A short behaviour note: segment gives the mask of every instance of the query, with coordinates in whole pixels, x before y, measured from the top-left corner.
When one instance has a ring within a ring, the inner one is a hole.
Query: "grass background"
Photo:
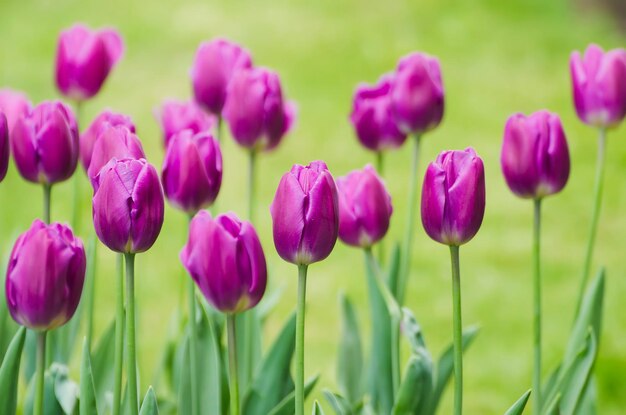
[[[468,414],[502,413],[530,385],[532,365],[530,243],[532,203],[515,198],[506,187],[499,170],[499,153],[504,123],[509,114],[547,108],[561,114],[572,154],[572,173],[566,190],[544,202],[544,367],[548,371],[562,353],[573,313],[590,212],[597,133],[579,122],[573,110],[568,69],[569,53],[594,41],[607,48],[624,46],[625,38],[609,15],[588,2],[584,6],[564,0],[467,0],[378,1],[362,0],[299,2],[284,0],[269,2],[236,0],[228,2],[191,1],[163,2],[116,0],[97,2],[71,0],[4,0],[0,6],[0,85],[26,91],[34,102],[58,97],[52,78],[56,38],[60,30],[79,20],[94,26],[115,25],[125,37],[127,52],[100,94],[84,106],[83,126],[106,106],[130,114],[135,121],[149,159],[159,167],[163,157],[160,132],[152,113],[165,97],[186,98],[191,94],[188,73],[196,47],[203,40],[223,35],[248,47],[257,64],[271,67],[280,73],[287,96],[297,102],[299,110],[297,127],[276,151],[258,158],[258,228],[268,259],[271,286],[285,291],[265,330],[267,344],[295,305],[296,268],[281,261],[273,247],[268,207],[280,177],[293,164],[323,158],[337,177],[374,160],[372,155],[358,145],[347,119],[353,90],[359,81],[373,82],[380,74],[392,70],[399,57],[415,49],[439,56],[446,90],[446,113],[442,125],[424,139],[420,170],[442,150],[473,146],[484,159],[487,176],[487,207],[483,227],[475,239],[461,250],[464,324],[479,323],[483,329],[465,360],[465,409]],[[625,128],[610,132],[604,205],[594,266],[607,265],[608,271],[603,338],[597,368],[601,414],[621,414],[626,406],[626,320],[622,301],[626,291],[624,259],[626,192],[623,177],[626,166]],[[367,304],[361,252],[338,244],[330,259],[310,268],[307,323],[307,373],[322,372],[321,387],[334,387],[335,350],[339,333],[338,296],[343,290],[357,305],[363,331],[368,332]],[[151,251],[138,257],[139,351],[144,389],[159,358],[170,315],[175,311],[183,276],[177,257],[186,233],[184,215],[168,207],[163,233]],[[448,249],[429,240],[418,225],[407,302],[423,326],[431,350],[438,353],[451,339],[451,306]],[[6,249],[41,211],[41,189],[20,179],[14,167],[0,187],[0,234]],[[224,144],[225,174],[218,208],[246,215],[246,157],[229,138]],[[404,227],[410,151],[407,146],[387,157],[386,181],[393,196],[395,209],[389,239],[400,240]],[[114,316],[114,256],[101,248],[98,266],[95,332],[100,333]],[[54,187],[52,217],[63,222],[71,218],[72,181]],[[80,234],[91,233],[90,204],[85,180]],[[440,413],[450,413],[453,396],[447,391]]]

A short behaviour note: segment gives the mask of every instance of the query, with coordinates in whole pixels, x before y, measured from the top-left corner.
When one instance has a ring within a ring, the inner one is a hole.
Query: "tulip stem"
[[[254,150],[250,150],[249,159],[248,184],[248,204],[249,212],[248,217],[250,222],[254,224],[255,198],[255,178],[256,156],[256,150],[252,149]]]
[[[305,320],[306,288],[307,271],[308,265],[298,265],[298,285],[297,308],[296,333],[296,368],[295,391],[295,415],[304,415],[304,342]]]
[[[192,278],[188,278],[189,323],[190,331],[190,341],[189,345],[190,357],[191,397],[191,401],[192,415],[198,415],[198,388],[197,365],[198,361],[197,354],[197,344],[198,338],[196,322],[196,308],[195,287],[195,283]]]
[[[97,252],[98,241],[95,232],[91,234],[89,242],[89,250],[88,248],[89,257],[87,261],[86,283],[85,290],[85,300],[87,308],[87,343],[90,351],[93,337],[93,317],[94,311],[95,289],[95,276]]]
[[[51,212],[51,196],[52,184],[43,183],[43,219],[46,224],[50,224]]]
[[[113,408],[113,415],[120,415],[122,383],[124,340],[124,285],[123,281],[124,277],[124,254],[117,254],[117,261],[116,296],[116,315],[114,363],[115,367],[115,372]]]
[[[594,190],[592,214],[589,231],[589,237],[586,249],[582,277],[581,275],[580,289],[577,304],[575,317],[579,312],[590,272],[596,237],[602,200],[606,153],[606,140],[607,136],[605,128],[599,129],[598,146]]]
[[[228,344],[229,362],[230,390],[230,415],[239,415],[239,391],[238,376],[237,353],[236,330],[236,314],[228,314],[227,317]]]
[[[463,378],[462,355],[462,325],[461,302],[460,272],[459,255],[459,246],[450,245],[453,293],[453,340],[454,362],[455,385],[454,398],[454,415],[462,415]]]
[[[44,380],[46,364],[46,343],[47,331],[37,332],[37,345],[36,368],[37,371],[36,376],[36,392],[33,413],[35,415],[43,415],[44,389]]]
[[[127,370],[128,394],[130,402],[130,409],[131,415],[138,415],[138,398],[137,375],[136,355],[135,310],[134,283],[134,271],[135,253],[125,253],[126,275],[126,329],[127,351]]]
[[[540,256],[540,228],[541,206],[541,199],[537,197],[534,201],[534,216],[533,239],[534,295],[534,362],[533,385],[534,404],[533,413],[540,414],[542,406],[541,399],[541,306],[541,279]]]
[[[376,151],[376,157],[377,171],[380,177],[382,178],[384,174],[384,155],[383,151]],[[378,243],[378,259],[380,264],[383,265],[385,261],[385,241],[383,237]]]

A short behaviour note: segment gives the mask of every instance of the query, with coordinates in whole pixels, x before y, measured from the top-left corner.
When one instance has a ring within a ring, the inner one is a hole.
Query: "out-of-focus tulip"
[[[157,118],[161,125],[165,147],[167,147],[172,136],[186,129],[191,130],[194,134],[202,132],[210,132],[216,123],[215,118],[202,110],[195,102],[191,101],[185,102],[186,101],[167,100],[163,104],[160,110],[157,114]]]
[[[407,135],[399,130],[391,110],[391,97],[390,93],[394,75],[385,75],[374,85],[362,84],[357,87],[353,99],[353,107],[350,119],[354,127],[357,137],[363,146],[371,150],[378,151],[400,147],[406,139]]]
[[[219,142],[208,132],[199,133],[194,135],[191,130],[184,130],[172,137],[165,156],[162,173],[162,179],[165,195],[174,206],[188,213],[194,213],[213,204],[219,192],[222,179],[222,157]]]
[[[47,225],[40,220],[35,220],[29,230],[19,236],[10,255],[5,285],[8,308],[15,322],[34,330],[51,330],[64,324],[71,319],[79,303],[83,287],[86,265],[85,252],[81,240],[73,235],[72,231],[68,226],[57,223]]]
[[[280,256],[286,261],[299,265],[306,265],[323,260],[330,254],[336,242],[338,233],[339,215],[337,190],[332,176],[323,161],[314,161],[307,166],[295,165],[282,178],[278,186],[275,197],[270,208],[273,221],[273,235],[275,246]]]
[[[80,141],[80,156],[83,167],[87,171],[91,161],[94,145],[99,136],[109,128],[117,126],[124,126],[133,133],[137,132],[135,126],[130,117],[126,115],[105,110],[96,117],[88,128],[81,134]]]
[[[196,102],[214,114],[220,114],[225,103],[228,83],[236,71],[252,67],[252,60],[248,51],[236,44],[227,40],[218,38],[208,42],[204,42],[198,47],[191,71],[193,90]]]
[[[124,50],[123,40],[117,31],[110,29],[104,29],[95,31],[83,25],[77,24],[61,32],[58,42],[56,60],[56,83],[59,90],[65,97],[78,101],[82,101],[93,97],[98,93],[110,72],[121,58]]]
[[[356,170],[337,180],[337,184],[339,200],[339,238],[346,244],[363,248],[370,247],[384,237],[388,229],[392,212],[391,198],[384,184],[374,169],[368,165],[362,170]]]
[[[113,158],[120,159],[130,158],[133,159],[140,159],[145,158],[145,154],[139,138],[124,125],[111,127],[104,131],[97,139],[94,145],[90,164],[87,172],[90,179],[94,180],[102,168]]]
[[[471,240],[480,228],[483,219],[485,206],[485,180],[483,163],[481,159],[471,147],[463,151],[458,150],[441,152],[435,161],[430,163],[426,172],[423,185],[421,209],[422,223],[428,235],[434,240],[447,245],[459,246]]]
[[[0,183],[5,177],[7,172],[9,160],[9,155],[10,151],[9,147],[9,132],[7,124],[7,120],[4,114],[0,110]]]
[[[10,135],[11,148],[18,171],[26,180],[36,183],[52,184],[66,180],[73,174],[76,168],[79,154],[79,144],[78,133],[75,118],[70,108],[58,101],[44,102],[36,106],[33,111],[17,120]]]
[[[160,232],[164,218],[164,198],[158,175],[154,167],[144,159],[113,159],[102,169],[94,181],[95,192],[93,198],[93,221],[96,232],[100,240],[113,251],[124,253],[136,253],[148,250],[156,240]]]
[[[208,211],[199,211],[191,222],[188,241],[180,255],[180,259],[208,301],[217,309],[226,313],[238,313],[256,306],[263,296],[266,288],[267,275],[265,258],[261,244],[253,226],[248,222],[239,220],[235,214],[231,213],[220,215],[213,219]]]
[[[397,67],[395,76],[391,91],[391,108],[397,124],[402,131],[408,134],[421,134],[437,127],[442,119],[444,111],[444,91],[441,74],[440,64],[437,58],[421,53],[411,53],[401,59]]]
[[[583,56],[577,51],[573,52],[570,59],[570,68],[575,106],[578,116],[584,123],[601,128],[608,128],[617,126],[626,116],[626,50],[620,48],[605,52],[598,46],[593,44],[588,47]]]
[[[570,163],[567,141],[558,115],[542,110],[527,116],[520,114],[514,114],[507,121],[504,133],[504,139],[501,154],[501,167],[507,183],[512,192],[523,198],[539,198],[556,193],[563,189],[569,177]]]
[[[11,132],[14,125],[17,120],[32,110],[32,104],[24,93],[6,88],[7,89],[0,89],[0,112],[3,112],[6,116],[9,132]]]
[[[233,76],[228,88],[223,114],[229,125],[231,133],[237,143],[246,148],[256,150],[270,150],[276,147],[292,126],[295,118],[295,106],[290,102],[285,102],[283,96],[279,77],[276,73],[264,68],[249,69],[237,71]]]

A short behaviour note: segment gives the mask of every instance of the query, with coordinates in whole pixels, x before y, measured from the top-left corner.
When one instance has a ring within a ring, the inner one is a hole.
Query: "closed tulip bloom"
[[[41,103],[35,107],[33,111],[19,119],[13,127],[10,138],[11,148],[18,171],[26,180],[36,183],[52,184],[66,180],[74,173],[77,165],[79,150],[78,132],[74,116],[69,107],[58,101]]]
[[[234,73],[238,70],[252,67],[252,60],[248,51],[236,44],[225,39],[215,39],[208,42],[203,42],[197,50],[191,71],[193,90],[196,102],[214,114],[220,114],[225,103],[228,84]]]
[[[9,160],[9,133],[7,124],[7,120],[4,114],[0,111],[0,183],[5,177],[7,172]]]
[[[483,219],[485,206],[485,180],[483,163],[481,159],[471,147],[463,151],[458,150],[441,152],[435,161],[430,163],[426,172],[423,185],[421,208],[422,223],[427,234],[434,240],[447,245],[459,246],[471,240],[480,228]]]
[[[97,116],[88,128],[80,135],[80,158],[85,171],[87,171],[90,164],[95,142],[101,134],[111,127],[120,126],[124,126],[129,129],[131,133],[135,133],[136,129],[134,124],[129,116],[126,115],[105,110]]]
[[[295,106],[291,103],[284,100],[279,77],[276,73],[264,68],[251,69],[236,71],[229,85],[223,115],[229,125],[232,136],[238,144],[245,148],[257,150],[270,150],[276,147],[292,126],[295,118]]]
[[[93,198],[93,221],[96,232],[100,240],[113,251],[124,253],[135,253],[147,251],[155,242],[160,232],[164,218],[164,199],[158,175],[154,167],[144,159],[113,159],[104,167],[100,171],[94,182],[95,192]]]
[[[138,137],[125,126],[121,125],[114,127],[110,127],[99,136],[94,145],[90,164],[87,172],[90,179],[94,180],[102,168],[113,158],[120,159],[130,158],[133,159],[142,159],[146,157],[141,143]]]
[[[57,223],[47,225],[40,220],[35,220],[29,230],[19,236],[10,255],[5,285],[7,305],[12,317],[17,323],[34,330],[51,330],[64,324],[72,318],[79,303],[83,287],[86,265],[85,251],[81,240],[73,235],[72,231],[68,226]]]
[[[270,209],[273,221],[273,235],[275,246],[280,256],[286,261],[299,265],[306,265],[323,260],[331,253],[337,239],[339,219],[338,197],[335,183],[324,161],[315,161],[306,166],[295,165],[281,179],[274,199]]]
[[[0,89],[0,112],[3,112],[6,116],[9,132],[11,132],[13,127],[17,120],[32,110],[32,105],[27,97],[24,93],[6,88],[7,89]]]
[[[585,123],[597,127],[608,128],[617,126],[626,116],[626,50],[620,48],[605,52],[598,46],[593,44],[588,47],[583,56],[577,51],[573,52],[570,59],[570,70],[571,74],[575,107],[579,118]]]
[[[190,225],[189,238],[180,255],[181,261],[208,301],[217,309],[225,313],[237,313],[255,307],[263,296],[266,288],[267,274],[265,257],[261,244],[253,226],[248,222],[239,220],[234,213],[222,214],[213,219],[207,211],[202,210],[196,214]]]
[[[569,150],[560,119],[556,114],[543,110],[528,116],[521,114],[514,114],[507,121],[504,134],[504,139],[501,154],[501,167],[507,183],[512,192],[523,198],[539,198],[556,193],[562,190],[568,180],[570,168]]]
[[[197,104],[192,101],[184,102],[185,101],[167,100],[163,104],[157,115],[157,117],[161,125],[165,146],[167,147],[172,136],[186,129],[192,130],[193,134],[210,131],[214,128],[216,122],[214,117],[203,111]]]
[[[393,80],[393,75],[385,75],[374,85],[363,84],[358,86],[353,97],[353,107],[350,118],[358,138],[362,145],[371,150],[378,151],[400,147],[406,139],[406,134],[400,131],[397,126],[391,110],[391,97],[390,93]]]
[[[123,40],[117,31],[110,29],[104,29],[95,31],[83,25],[77,24],[61,32],[58,42],[56,60],[56,82],[58,90],[66,97],[74,100],[81,101],[91,98],[98,93],[110,72],[121,58],[124,50]]]
[[[219,192],[222,180],[222,157],[219,143],[209,132],[202,132],[194,135],[191,130],[184,130],[172,137],[166,153],[163,165],[162,179],[165,195],[174,206],[184,211],[192,214],[203,208],[207,207],[213,204]]]
[[[442,119],[444,111],[444,93],[440,65],[437,58],[421,53],[411,53],[401,59],[396,69],[396,73],[391,92],[391,108],[399,128],[407,134],[422,134],[437,127]]]

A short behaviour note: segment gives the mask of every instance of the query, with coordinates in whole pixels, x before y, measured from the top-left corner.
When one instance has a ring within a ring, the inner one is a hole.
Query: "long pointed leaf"
[[[426,407],[433,387],[432,376],[432,362],[426,351],[419,354],[413,354],[410,358],[405,371],[405,375],[397,395],[392,414],[394,415],[415,414],[423,413],[422,408]]]
[[[5,356],[0,367],[0,395],[3,399],[0,399],[0,413],[10,415],[15,414],[17,405],[17,392],[20,364],[23,349],[25,341],[26,330],[24,327],[20,327],[9,345]]]
[[[314,403],[312,413],[312,415],[324,415],[324,412],[321,406],[317,400]]]
[[[139,415],[159,415],[159,412],[156,395],[152,387],[150,386],[142,403]]]
[[[515,402],[512,407],[508,409],[504,415],[520,415],[522,414],[529,399],[532,390],[528,390]]]
[[[101,336],[93,351],[91,361],[91,365],[95,390],[98,413],[105,414],[112,403],[112,393],[114,381],[114,365],[115,333],[115,320],[113,320],[105,331]]]
[[[337,363],[337,376],[339,388],[342,394],[351,402],[355,402],[362,396],[362,375],[361,375],[363,363],[361,340],[356,313],[349,299],[344,294],[340,298],[342,314],[341,336]]]
[[[352,407],[348,401],[343,397],[341,395],[335,394],[328,390],[323,391],[324,396],[331,406],[337,415],[353,415]]]
[[[294,411],[295,403],[295,390],[292,390],[281,402],[272,409],[269,415],[292,415]],[[318,374],[311,378],[306,381],[304,387],[304,391],[305,399],[310,393],[313,389],[319,379],[319,374]]]
[[[98,415],[96,400],[96,396],[89,348],[86,337],[83,343],[83,347],[80,374],[80,398],[79,405],[80,415]]]

